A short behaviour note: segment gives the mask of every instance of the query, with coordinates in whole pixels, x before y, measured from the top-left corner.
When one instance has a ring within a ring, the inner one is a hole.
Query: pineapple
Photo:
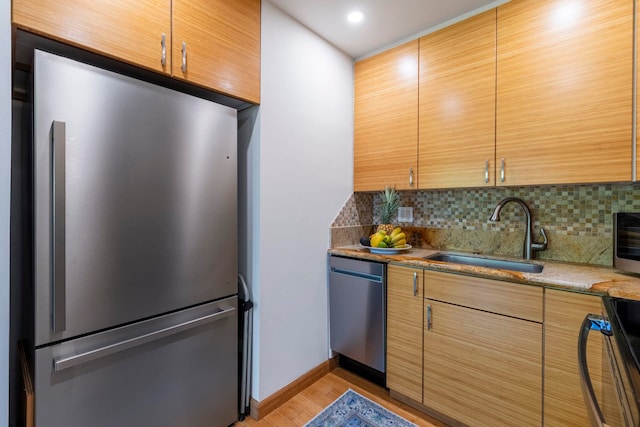
[[[376,231],[384,230],[389,236],[395,227],[392,224],[392,219],[397,218],[397,214],[400,202],[399,195],[395,189],[390,187],[385,187],[385,191],[381,192],[382,201],[380,205],[381,209],[380,216],[381,222]]]

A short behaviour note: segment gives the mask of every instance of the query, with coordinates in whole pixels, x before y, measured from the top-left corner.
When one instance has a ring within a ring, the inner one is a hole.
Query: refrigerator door
[[[237,420],[237,296],[104,332],[35,350],[35,422],[38,427],[60,427],[77,426],[110,427],[116,426],[161,427],[189,426],[194,427],[227,427]]]
[[[34,148],[36,332],[35,342],[37,346],[116,326],[231,295],[237,293],[237,171],[237,121],[234,109],[37,50],[34,62]]]

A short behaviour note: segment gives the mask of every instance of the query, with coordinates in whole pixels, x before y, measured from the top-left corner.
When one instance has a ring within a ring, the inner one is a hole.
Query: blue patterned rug
[[[350,389],[305,425],[305,427],[418,427],[414,424],[409,422],[374,402]]]

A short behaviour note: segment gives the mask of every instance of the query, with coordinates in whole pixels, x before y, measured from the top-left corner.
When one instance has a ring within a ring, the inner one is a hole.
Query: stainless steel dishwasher
[[[333,256],[329,256],[330,345],[332,350],[340,355],[340,364],[384,385],[385,362],[386,306],[385,298],[386,292],[386,264]]]

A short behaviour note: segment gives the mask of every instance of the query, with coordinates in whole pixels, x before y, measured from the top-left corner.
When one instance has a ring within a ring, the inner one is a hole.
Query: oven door
[[[583,395],[592,426],[596,427],[630,427],[640,425],[640,419],[635,381],[638,374],[633,353],[622,328],[619,317],[616,313],[617,305],[615,299],[604,297],[603,303],[605,315],[588,314],[584,319],[579,336],[578,348],[579,370]],[[598,331],[603,340],[603,350],[602,385],[596,390],[590,376],[587,363],[587,340],[591,331]]]

